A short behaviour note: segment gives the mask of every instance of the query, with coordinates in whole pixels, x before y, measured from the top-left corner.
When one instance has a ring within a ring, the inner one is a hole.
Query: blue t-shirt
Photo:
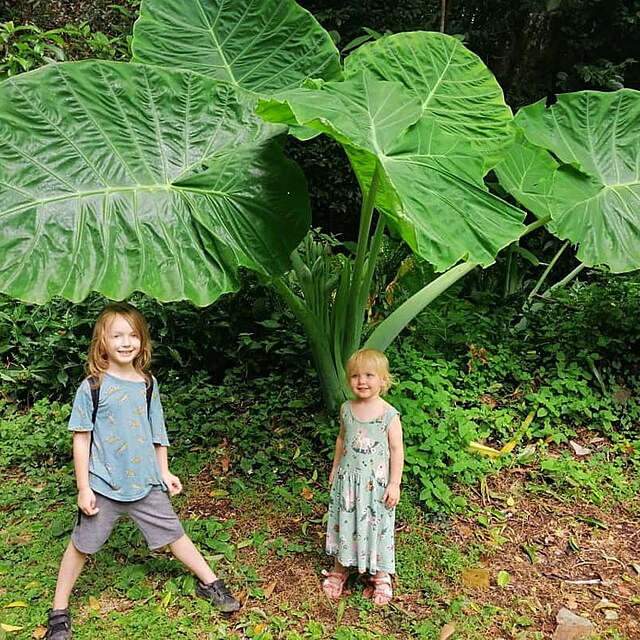
[[[154,445],[169,446],[157,382],[155,378],[149,411],[147,413],[146,382],[125,380],[105,372],[101,383],[95,425],[91,422],[93,407],[89,380],[85,379],[77,390],[69,422],[69,431],[93,431],[89,465],[89,480],[91,488],[99,494],[118,501],[127,502],[144,498],[155,486],[166,490],[163,484]]]

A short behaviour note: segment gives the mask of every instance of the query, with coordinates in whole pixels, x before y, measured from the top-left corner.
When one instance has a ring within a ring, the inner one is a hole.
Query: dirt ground
[[[523,492],[517,478],[507,476],[491,480],[482,492],[472,493],[468,498],[484,513],[495,511],[499,516],[481,524],[476,517],[456,517],[444,525],[427,525],[427,539],[429,529],[463,550],[471,546],[484,548],[486,553],[470,575],[464,574],[456,582],[443,580],[448,592],[437,597],[444,612],[454,598],[463,595],[478,611],[486,607],[496,607],[495,623],[486,636],[496,639],[533,638],[536,630],[550,639],[555,631],[557,610],[564,608],[589,619],[598,633],[606,637],[630,640],[640,640],[640,528],[635,511],[618,506],[613,510],[589,504],[572,504],[548,495]],[[259,606],[268,615],[282,615],[281,605],[287,604],[291,611],[301,610],[330,629],[336,625],[337,607],[322,594],[320,570],[327,564],[320,553],[289,553],[280,556],[273,554],[252,558],[253,548],[247,547],[241,561],[249,565],[262,563],[258,571],[266,579],[263,588],[268,596]],[[228,500],[211,500],[210,494],[215,482],[205,471],[191,483],[183,515],[213,516],[237,521],[234,530],[240,539],[246,539],[257,526],[268,527],[273,538],[300,539],[302,517],[285,518],[279,513],[267,519],[251,510],[233,508]],[[376,619],[380,632],[401,638],[407,636],[397,631],[399,616],[417,621],[433,619],[433,597],[428,603],[423,593],[410,592],[402,585],[402,567],[398,568],[393,605]],[[358,624],[358,608],[348,606],[342,614],[341,624]],[[322,547],[322,524],[311,524],[306,535]],[[413,524],[398,522],[397,542],[400,546]],[[499,572],[507,572],[508,584],[497,585]],[[349,582],[348,593],[362,588],[354,579]],[[508,506],[500,496],[519,496]],[[322,506],[318,504],[318,513],[312,519],[322,518]],[[516,627],[514,620],[528,620]],[[452,640],[463,637],[454,632]],[[528,635],[520,635],[525,628]]]

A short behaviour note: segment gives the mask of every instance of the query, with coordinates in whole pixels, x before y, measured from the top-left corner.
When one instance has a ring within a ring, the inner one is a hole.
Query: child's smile
[[[377,397],[380,393],[383,384],[383,380],[377,372],[364,370],[366,371],[358,371],[353,373],[350,378],[350,385],[353,392],[357,398],[362,400]]]
[[[116,315],[106,329],[104,337],[104,341],[107,354],[110,363],[118,367],[125,367],[132,364],[135,358],[140,351],[140,338],[124,317]]]

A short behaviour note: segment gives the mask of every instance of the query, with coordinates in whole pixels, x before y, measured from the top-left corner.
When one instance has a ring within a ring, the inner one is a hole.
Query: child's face
[[[116,368],[129,368],[140,351],[141,343],[140,337],[123,316],[119,315],[115,315],[111,321],[106,324],[103,338],[107,354],[110,364]]]
[[[351,389],[357,398],[363,400],[379,396],[385,381],[380,375],[376,369],[370,365],[362,364],[360,368],[353,371],[349,379]]]

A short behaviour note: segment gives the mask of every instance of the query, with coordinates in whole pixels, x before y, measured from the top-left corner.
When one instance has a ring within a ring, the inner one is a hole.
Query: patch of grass
[[[120,523],[105,548],[89,561],[79,580],[71,600],[77,638],[144,638],[155,640],[176,637],[191,639],[254,638],[264,640],[328,639],[361,640],[401,638],[436,639],[445,624],[455,625],[456,636],[468,640],[486,640],[487,636],[536,640],[542,637],[541,620],[552,615],[530,596],[516,592],[522,578],[509,566],[513,586],[480,591],[467,589],[462,580],[463,570],[494,562],[492,583],[504,558],[513,554],[513,547],[492,548],[491,529],[503,525],[504,490],[485,488],[485,505],[463,517],[424,513],[423,505],[407,490],[398,511],[396,599],[382,610],[362,598],[362,585],[353,575],[341,603],[331,603],[322,595],[320,570],[330,564],[323,551],[326,493],[319,481],[292,478],[281,486],[282,492],[262,491],[251,484],[234,488],[233,476],[212,476],[209,451],[185,453],[188,464],[178,455],[175,466],[181,470],[187,491],[175,501],[186,528],[220,575],[243,601],[243,608],[229,619],[218,614],[208,603],[194,597],[195,581],[168,552],[150,553],[132,523]],[[69,465],[34,476],[6,475],[0,501],[0,622],[24,628],[15,637],[30,637],[44,621],[53,593],[58,565],[75,516],[75,490]],[[601,516],[594,513],[564,520],[577,539],[608,534],[608,530],[597,525]],[[601,639],[630,640],[614,631],[600,630]],[[525,492],[513,492],[518,502],[527,500]],[[500,594],[499,604],[490,600]]]

